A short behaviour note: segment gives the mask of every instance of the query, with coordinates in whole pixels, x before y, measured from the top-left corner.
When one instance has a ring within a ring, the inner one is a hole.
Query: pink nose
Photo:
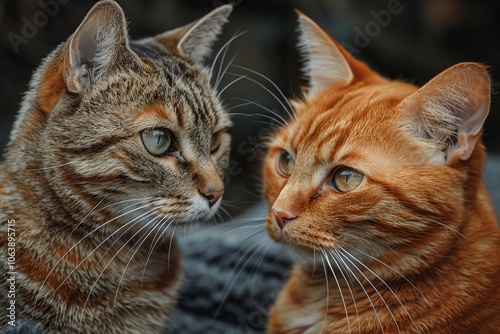
[[[282,229],[283,229],[285,225],[294,220],[298,217],[298,216],[291,212],[286,210],[283,210],[279,208],[274,208],[273,206],[272,211],[274,216],[275,216],[278,226]]]

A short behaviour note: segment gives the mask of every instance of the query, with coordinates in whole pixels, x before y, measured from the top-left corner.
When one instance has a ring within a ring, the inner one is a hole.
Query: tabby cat
[[[480,138],[490,103],[490,78],[485,66],[477,63],[460,63],[446,70],[419,89],[413,85],[384,78],[350,55],[310,19],[299,13],[300,47],[307,61],[305,71],[310,81],[304,100],[295,102],[296,113],[286,126],[279,128],[269,143],[264,169],[264,192],[271,208],[266,223],[267,232],[276,241],[290,246],[296,256],[292,274],[271,310],[268,325],[269,333],[500,333],[500,232],[492,204],[481,178],[485,154]]]
[[[14,126],[0,171],[1,273],[15,272],[14,286],[2,277],[2,309],[15,302],[15,317],[42,323],[47,333],[158,333],[165,327],[175,302],[180,279],[180,256],[171,232],[193,223],[208,220],[217,212],[224,189],[223,171],[228,162],[230,139],[227,130],[231,123],[210,83],[210,73],[202,64],[233,8],[228,5],[219,7],[197,22],[153,37],[135,41],[129,40],[123,10],[113,1],[100,1],[93,7],[72,36],[49,55],[34,75]],[[10,319],[3,316],[1,327]],[[6,291],[13,291],[16,296],[7,295]],[[12,259],[6,256],[14,251]]]

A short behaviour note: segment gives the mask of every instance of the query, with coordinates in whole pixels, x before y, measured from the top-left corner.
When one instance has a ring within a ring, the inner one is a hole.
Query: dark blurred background
[[[462,61],[477,61],[489,65],[494,82],[491,112],[485,126],[484,141],[490,154],[500,154],[500,101],[498,95],[500,72],[500,2],[485,0],[400,0],[321,0],[311,1],[257,0],[234,0],[235,9],[216,49],[238,32],[247,31],[231,44],[225,59],[225,65],[235,56],[234,63],[260,73],[276,84],[286,97],[298,96],[303,80],[300,75],[300,58],[295,50],[296,36],[296,15],[293,8],[299,9],[313,19],[357,57],[369,63],[374,69],[389,77],[422,84],[449,66]],[[32,72],[46,55],[73,32],[95,1],[57,0],[0,0],[0,104],[0,149],[4,149],[16,113]],[[270,114],[264,107],[285,115],[281,103],[266,90],[272,91],[282,103],[284,99],[273,86],[262,77],[241,68],[232,67],[224,77],[221,88],[236,78],[233,73],[246,74],[252,80],[241,79],[223,92],[224,101],[234,115],[232,163],[228,171],[229,194],[224,197],[231,202],[239,203],[237,207],[229,206],[230,211],[242,210],[244,205],[256,200],[259,189],[260,148],[255,149],[272,122],[267,118]],[[135,38],[152,35],[196,20],[228,0],[161,0],[125,1],[118,1],[128,17],[130,35]],[[257,80],[264,88],[252,81]],[[246,101],[258,103],[261,107]]]

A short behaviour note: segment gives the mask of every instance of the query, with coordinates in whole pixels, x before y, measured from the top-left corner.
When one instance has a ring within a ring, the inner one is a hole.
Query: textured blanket
[[[208,228],[202,228],[184,237],[181,243],[184,259],[184,282],[177,308],[174,312],[170,332],[184,334],[249,334],[264,333],[267,313],[289,272],[290,260],[285,249],[271,241],[267,236],[263,227],[264,218],[267,214],[267,205],[262,201],[226,224]],[[484,173],[484,180],[491,193],[498,214],[500,210],[500,156],[489,156]],[[33,334],[41,333],[40,325],[19,321],[16,327],[10,327],[0,331],[0,333]]]

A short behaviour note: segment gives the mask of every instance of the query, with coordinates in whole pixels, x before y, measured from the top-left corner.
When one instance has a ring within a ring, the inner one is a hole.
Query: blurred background
[[[261,218],[267,214],[266,204],[259,200],[261,183],[260,174],[263,139],[273,127],[272,113],[286,116],[285,97],[300,97],[301,87],[305,82],[300,73],[301,60],[295,49],[296,39],[296,8],[313,19],[354,55],[385,76],[421,85],[451,65],[464,61],[477,61],[490,66],[493,82],[492,108],[485,125],[484,136],[489,162],[485,170],[485,177],[499,211],[500,204],[500,99],[498,95],[500,75],[500,2],[487,0],[286,0],[232,0],[235,9],[215,49],[219,50],[227,41],[241,32],[246,32],[233,40],[224,58],[220,56],[216,68],[219,73],[234,57],[234,64],[223,77],[220,89],[225,89],[222,96],[234,122],[231,162],[226,174],[228,185],[225,196],[226,208],[232,216],[239,216],[233,223],[254,222],[255,226],[232,227],[227,224],[217,226],[220,230],[212,228],[201,229],[185,238],[182,244],[185,267],[185,279],[172,327],[174,333],[236,333],[259,334],[264,332],[267,311],[287,276],[290,265],[285,252],[265,236]],[[0,0],[0,150],[4,150],[17,111],[33,71],[44,57],[75,30],[96,0]],[[194,21],[229,0],[118,0],[129,20],[129,31],[132,38],[150,36]],[[230,84],[244,74],[248,77]]]
[[[223,98],[234,119],[232,161],[227,173],[229,184],[227,198],[231,213],[239,212],[258,198],[260,191],[260,142],[272,125],[268,117],[271,111],[284,115],[284,97],[300,96],[300,87],[304,82],[300,74],[300,58],[295,49],[296,39],[296,15],[293,9],[299,9],[313,19],[358,58],[367,62],[376,70],[388,77],[413,82],[420,85],[451,65],[463,61],[477,61],[489,65],[494,82],[491,113],[485,124],[484,141],[490,154],[500,154],[500,102],[498,95],[500,72],[500,47],[499,2],[483,0],[400,0],[320,0],[312,1],[258,0],[232,0],[235,9],[215,50],[219,49],[226,41],[240,32],[246,32],[234,40],[228,50],[222,68],[234,57],[234,63],[249,69],[230,67],[220,86],[224,87],[240,75],[248,75],[249,79],[239,80],[224,91]],[[45,56],[74,31],[95,0],[0,0],[0,149],[4,149],[17,110],[32,73]],[[159,0],[125,1],[118,1],[128,17],[130,35],[134,38],[144,37],[186,24],[199,18],[228,0]],[[270,83],[275,83],[279,91]],[[236,208],[231,202],[238,203]]]

